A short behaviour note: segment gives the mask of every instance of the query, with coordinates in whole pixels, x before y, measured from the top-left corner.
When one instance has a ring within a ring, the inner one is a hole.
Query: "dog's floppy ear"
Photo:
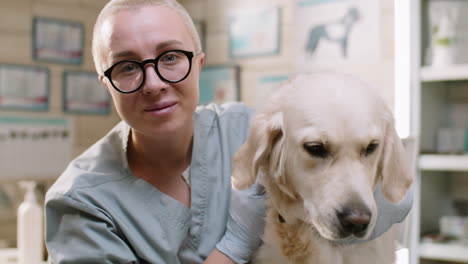
[[[236,153],[233,160],[233,179],[232,177],[233,186],[238,189],[245,189],[254,183],[257,177],[260,172],[260,168],[267,165],[273,147],[281,138],[283,134],[282,129],[282,113],[278,111],[274,112],[268,112],[260,113],[253,118],[249,132],[249,136]]]
[[[401,140],[398,136],[395,128],[393,118],[388,122],[386,122],[386,129],[384,143],[384,147],[379,166],[382,183],[382,189],[383,193],[389,201],[396,203],[400,202],[403,198],[411,185],[413,180],[412,173],[409,167],[408,157]]]

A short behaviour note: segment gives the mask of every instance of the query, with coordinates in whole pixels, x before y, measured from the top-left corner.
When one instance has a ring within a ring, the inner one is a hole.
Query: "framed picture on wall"
[[[0,109],[22,110],[43,111],[48,110],[49,102],[49,71],[46,67],[29,66],[6,64],[0,64]]]
[[[100,83],[96,74],[92,72],[72,71],[65,71],[63,74],[63,111],[68,113],[91,114],[108,114],[110,111],[110,103],[111,105],[110,95],[105,87]]]
[[[84,26],[80,23],[40,17],[35,17],[33,20],[33,56],[34,60],[73,64],[81,64],[83,55],[84,37]]]
[[[222,65],[224,66],[207,66],[203,67],[200,78],[200,93],[199,104],[207,104],[212,102],[217,103],[221,103],[229,101],[240,101],[240,70],[238,66]]]
[[[279,54],[280,48],[280,7],[269,7],[271,8],[248,10],[243,10],[242,13],[230,16],[229,23],[229,52],[231,58],[239,58],[261,56],[274,55]]]
[[[313,70],[319,65],[350,64],[374,64],[379,61],[380,53],[381,26],[380,25],[380,1],[368,0],[352,1],[354,0],[343,0],[339,1],[333,0],[296,0],[294,22],[294,29],[291,34],[292,54],[295,58],[293,66],[297,72]]]

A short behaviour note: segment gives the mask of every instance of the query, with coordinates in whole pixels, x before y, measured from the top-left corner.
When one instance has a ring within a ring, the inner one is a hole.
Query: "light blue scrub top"
[[[52,263],[152,263],[156,264],[201,263],[213,250],[225,232],[231,185],[231,161],[234,154],[247,137],[251,111],[239,102],[220,106],[212,105],[197,108],[194,118],[195,124],[194,139],[190,169],[191,181],[191,208],[187,208],[181,203],[166,195],[145,181],[134,176],[128,166],[126,150],[130,127],[122,121],[104,137],[72,162],[46,194],[46,243]]]

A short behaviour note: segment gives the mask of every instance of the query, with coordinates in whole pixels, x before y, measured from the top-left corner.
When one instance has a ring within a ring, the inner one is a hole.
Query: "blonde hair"
[[[105,20],[110,16],[122,10],[137,10],[142,7],[147,6],[166,6],[173,9],[180,17],[187,28],[190,35],[195,45],[195,52],[197,53],[201,52],[202,48],[200,38],[192,19],[185,8],[175,0],[110,0],[101,11],[97,18],[96,22],[94,26],[92,44],[92,54],[96,70],[99,75],[102,75],[104,71],[102,68],[102,61],[103,56],[101,48],[101,34],[100,30]]]

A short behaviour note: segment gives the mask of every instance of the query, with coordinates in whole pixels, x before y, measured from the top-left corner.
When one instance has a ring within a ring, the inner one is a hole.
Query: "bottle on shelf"
[[[36,182],[32,181],[20,181],[20,187],[26,189],[24,201],[20,205],[18,209],[17,237],[18,257],[18,264],[22,264],[43,263],[43,212],[42,208],[39,204],[35,192],[36,186]]]

